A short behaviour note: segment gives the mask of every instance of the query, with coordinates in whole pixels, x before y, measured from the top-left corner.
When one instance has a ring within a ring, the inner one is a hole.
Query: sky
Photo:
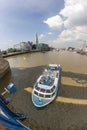
[[[39,43],[41,43],[41,42],[49,44],[49,46],[52,46],[56,48],[61,48],[70,46],[75,47],[81,47],[86,43],[87,37],[87,14],[86,16],[87,8],[87,0],[39,0],[0,0],[0,49],[2,50],[7,49],[12,47],[16,44],[22,42],[33,41],[31,42],[35,43],[35,35],[37,31]]]

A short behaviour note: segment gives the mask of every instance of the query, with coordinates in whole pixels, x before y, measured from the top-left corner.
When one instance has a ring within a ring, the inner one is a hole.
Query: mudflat
[[[87,57],[79,55],[74,53],[66,52],[58,52],[60,53],[54,52],[51,52],[47,53],[43,53],[45,54],[40,53],[32,54],[28,54],[20,56],[14,57],[14,59],[10,58],[7,59],[9,62],[11,66],[11,73],[9,73],[1,80],[0,81],[0,86],[1,84],[3,88],[5,84],[12,81],[16,86],[18,91],[13,95],[9,95],[11,101],[10,105],[12,110],[20,111],[25,113],[27,114],[29,118],[24,122],[25,125],[30,127],[33,130],[86,130],[87,128],[87,68],[86,70],[87,62]],[[59,90],[58,95],[54,101],[52,103],[45,107],[40,109],[35,107],[32,102],[31,97],[33,86],[39,76],[43,71],[45,68],[49,63],[60,63],[62,68],[61,79],[61,84]],[[20,64],[19,60],[20,60],[22,64]]]

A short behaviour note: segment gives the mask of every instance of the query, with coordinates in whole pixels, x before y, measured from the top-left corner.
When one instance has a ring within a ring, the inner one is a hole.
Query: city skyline
[[[77,47],[81,47],[83,44],[86,39],[87,41],[87,19],[86,14],[87,8],[87,0],[83,1],[84,0],[56,0],[58,1],[51,0],[47,1],[47,0],[42,1],[38,0],[31,0],[33,1],[27,0],[10,0],[4,1],[6,0],[0,0],[0,49],[4,49],[13,47],[13,45],[24,41],[30,41],[35,42],[35,35],[37,31],[39,42],[49,43],[48,44],[50,45],[57,48],[70,46]]]

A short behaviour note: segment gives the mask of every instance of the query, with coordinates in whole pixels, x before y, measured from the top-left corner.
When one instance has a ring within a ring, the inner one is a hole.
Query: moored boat
[[[32,100],[33,104],[37,107],[43,107],[49,104],[50,103],[56,98],[60,84],[61,73],[61,69],[60,65],[54,64],[49,64],[47,68],[46,68],[42,74],[43,75],[40,75],[35,84],[32,92]]]

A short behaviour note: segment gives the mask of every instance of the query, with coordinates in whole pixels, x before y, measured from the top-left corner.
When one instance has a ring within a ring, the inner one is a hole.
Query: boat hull
[[[58,93],[59,87],[59,82],[58,85],[55,91],[55,93],[53,97],[51,98],[46,99],[48,98],[41,98],[40,96],[40,98],[32,92],[32,100],[33,104],[37,107],[44,107],[52,102],[56,97]]]

